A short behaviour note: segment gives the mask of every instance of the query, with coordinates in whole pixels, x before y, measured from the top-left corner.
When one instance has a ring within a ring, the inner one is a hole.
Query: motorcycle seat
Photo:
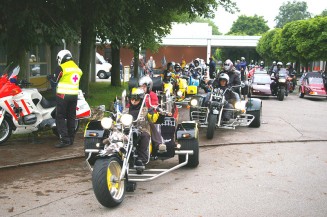
[[[56,101],[54,100],[48,100],[43,97],[42,98],[42,99],[40,103],[43,108],[48,108],[55,107],[56,105]]]

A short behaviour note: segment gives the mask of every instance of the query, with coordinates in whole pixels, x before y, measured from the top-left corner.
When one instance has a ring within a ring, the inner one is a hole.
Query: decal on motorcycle
[[[6,99],[5,103],[7,107],[10,112],[10,114],[14,117],[17,122],[18,118],[12,108],[9,104],[7,100]]]
[[[24,100],[22,99],[21,101],[23,105],[23,106],[29,116],[30,112],[31,113],[26,104]]]

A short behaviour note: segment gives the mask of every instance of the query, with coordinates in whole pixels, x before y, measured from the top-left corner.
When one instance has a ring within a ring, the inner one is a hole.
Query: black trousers
[[[140,142],[139,140],[137,148],[138,158],[140,160],[145,164],[148,162],[149,158],[149,147],[150,137],[149,133],[145,132],[142,132],[140,138]]]
[[[57,130],[60,136],[61,141],[65,143],[69,143],[73,141],[75,136],[75,125],[76,113],[77,99],[77,95],[69,95],[65,94],[67,95],[56,95],[56,104],[57,102],[56,111],[56,122]]]

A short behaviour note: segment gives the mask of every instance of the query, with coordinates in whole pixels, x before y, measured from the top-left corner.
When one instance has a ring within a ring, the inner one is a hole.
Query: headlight
[[[112,119],[108,117],[104,117],[101,121],[101,126],[105,129],[110,129],[112,126],[113,120]]]
[[[192,99],[190,102],[191,106],[197,106],[198,104],[198,100],[196,99]]]
[[[284,78],[282,78],[277,80],[281,83],[285,83],[286,81],[286,79]]]
[[[235,109],[242,110],[243,108],[242,103],[240,102],[236,102],[235,105]]]
[[[182,91],[179,90],[177,93],[177,96],[182,97],[183,94]]]
[[[130,126],[132,124],[133,120],[133,116],[129,114],[123,114],[120,120],[123,125],[126,126]]]

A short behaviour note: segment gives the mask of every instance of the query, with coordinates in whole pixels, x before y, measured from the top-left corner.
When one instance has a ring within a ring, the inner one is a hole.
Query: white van
[[[112,67],[112,65],[105,60],[103,56],[96,52],[96,75],[101,79],[107,79],[111,76],[111,72],[110,71]]]

